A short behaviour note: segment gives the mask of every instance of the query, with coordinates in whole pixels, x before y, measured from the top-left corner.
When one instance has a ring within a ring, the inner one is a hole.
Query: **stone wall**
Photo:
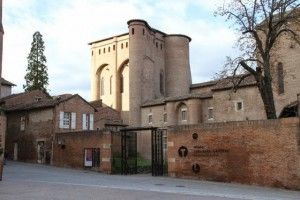
[[[194,126],[179,126],[168,129],[168,172],[169,176],[226,182],[236,182],[248,184],[296,189],[300,189],[300,139],[299,118],[288,118],[279,120],[251,121],[203,124]]]
[[[6,125],[6,116],[2,115],[0,115],[0,151],[2,151],[2,156],[0,152],[0,181],[2,180],[3,164],[4,155],[5,141]]]
[[[93,170],[107,173],[111,173],[111,150],[112,138],[110,132],[102,131],[83,131],[81,132],[59,133],[56,134],[56,141],[53,148],[54,148],[53,165],[62,167],[84,168],[84,148],[100,148],[100,168],[92,168]]]

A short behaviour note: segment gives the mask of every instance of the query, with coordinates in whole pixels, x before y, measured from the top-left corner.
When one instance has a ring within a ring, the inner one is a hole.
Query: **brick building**
[[[6,149],[8,154],[11,159],[31,162],[44,163],[51,163],[53,158],[53,145],[56,145],[55,134],[63,132],[75,132],[94,129],[94,114],[96,110],[93,106],[78,95],[63,95],[51,97],[41,91],[34,91],[11,95],[0,100],[1,104],[4,108],[7,118],[7,128]]]
[[[123,34],[100,40],[91,42],[91,86],[92,100],[101,100],[107,105],[119,111],[124,122],[131,126],[150,126],[163,127],[175,125],[232,121],[255,120],[266,119],[263,103],[253,77],[249,77],[242,82],[240,87],[235,93],[232,89],[232,84],[229,79],[217,80],[201,83],[192,84],[189,60],[189,44],[192,38],[179,34],[167,34],[151,27],[145,20],[129,20],[128,25],[128,33]],[[297,93],[300,93],[300,74],[299,61],[300,46],[283,37],[272,54],[272,68],[274,95],[277,113],[278,117],[285,106],[295,101]]]

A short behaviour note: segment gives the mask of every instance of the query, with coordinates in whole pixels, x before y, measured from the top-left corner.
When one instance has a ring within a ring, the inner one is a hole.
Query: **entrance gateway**
[[[165,171],[167,171],[163,169],[166,167],[164,162],[165,158],[164,143],[166,130],[160,129],[156,127],[139,127],[135,128],[124,128],[117,132],[113,133],[113,161],[112,165],[113,169],[112,172],[116,174],[121,174],[126,175],[131,174],[146,173],[150,173],[154,176],[163,176]]]

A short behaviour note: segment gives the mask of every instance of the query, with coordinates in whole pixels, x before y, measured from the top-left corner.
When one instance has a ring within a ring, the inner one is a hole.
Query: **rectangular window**
[[[208,118],[209,120],[213,120],[214,118],[213,112],[213,108],[211,107],[209,108],[208,109]]]
[[[279,63],[277,67],[278,75],[277,73],[278,79],[278,94],[283,94],[285,92],[284,83],[284,77],[283,64],[281,63]]]
[[[63,128],[70,128],[71,126],[71,113],[69,112],[64,112],[63,115]]]
[[[21,116],[20,123],[20,131],[24,131],[25,129],[26,118],[23,116],[22,118]]]
[[[243,102],[241,101],[239,101],[235,103],[235,107],[236,111],[242,111],[243,109]]]
[[[149,114],[148,117],[148,123],[150,124],[154,123],[153,122],[152,114]]]
[[[182,110],[181,108],[181,120],[183,121],[187,121],[187,111],[184,107]]]
[[[164,123],[167,123],[167,113],[164,113],[163,115],[163,119]]]
[[[100,148],[87,148],[85,149],[84,150],[84,167],[100,167]]]
[[[82,117],[82,129],[85,130],[93,130],[94,122],[94,115],[92,114],[83,114]]]

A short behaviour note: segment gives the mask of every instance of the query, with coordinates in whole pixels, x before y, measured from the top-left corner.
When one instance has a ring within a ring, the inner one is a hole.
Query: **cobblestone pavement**
[[[47,200],[58,199],[83,200],[92,199],[115,200],[132,200],[136,199],[163,200],[163,199],[182,200],[188,199],[193,200],[255,200],[300,199],[300,192],[260,187],[235,184],[220,183],[169,178],[165,177],[154,177],[146,175],[123,176],[115,175],[107,175],[89,171],[68,169],[42,165],[13,162],[8,162],[5,166],[3,180],[0,184],[0,200],[39,199]]]

